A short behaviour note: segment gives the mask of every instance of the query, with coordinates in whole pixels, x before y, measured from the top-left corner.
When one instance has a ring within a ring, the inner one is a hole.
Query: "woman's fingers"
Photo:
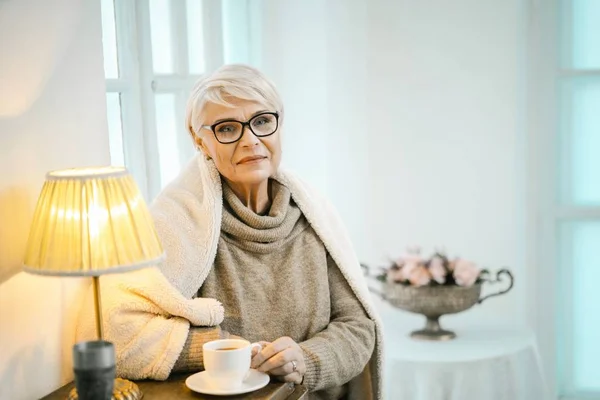
[[[300,384],[306,371],[303,352],[299,345],[292,339],[288,337],[282,337],[267,345],[253,357],[251,367],[278,377],[282,381]]]
[[[294,366],[292,362],[288,362],[283,365],[279,367],[270,370],[269,372],[271,375],[280,376],[285,376],[297,372],[295,371],[294,370]]]
[[[297,356],[297,352],[293,348],[288,348],[271,357],[258,367],[258,370],[262,372],[268,372],[275,375],[285,375],[293,372],[293,365],[292,361],[296,362]],[[288,363],[291,369],[283,373],[276,373],[275,370],[281,368],[285,367]]]
[[[294,342],[291,338],[287,337],[282,337],[269,344],[262,349],[252,360],[251,367],[257,369],[266,361],[278,353],[282,351],[291,346]]]
[[[259,352],[259,351],[263,349],[270,344],[270,342],[262,341],[258,342],[257,343],[261,345],[261,349],[254,347],[252,349],[252,355],[251,353],[252,358],[256,356]]]

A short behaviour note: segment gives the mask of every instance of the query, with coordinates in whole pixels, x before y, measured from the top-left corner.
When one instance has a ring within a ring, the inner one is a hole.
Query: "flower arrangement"
[[[481,278],[487,271],[481,269],[473,262],[460,258],[451,259],[442,252],[438,251],[428,258],[423,257],[419,248],[409,248],[406,254],[398,259],[392,262],[392,264],[383,274],[379,275],[379,280],[418,287],[425,286],[437,286],[442,285],[449,286],[453,285],[469,287],[476,283],[481,283]]]
[[[422,256],[419,247],[408,248],[407,253],[399,259],[392,261],[390,268],[381,268],[384,272],[375,278],[386,283],[381,286],[381,290],[370,288],[371,291],[393,306],[403,310],[425,316],[427,320],[425,328],[411,332],[410,337],[427,340],[448,340],[457,336],[454,332],[441,328],[439,321],[441,316],[458,313],[467,310],[476,304],[480,304],[487,299],[507,293],[512,289],[514,281],[512,273],[507,269],[500,269],[493,277],[488,269],[480,269],[474,262],[461,258],[451,258],[441,251],[436,251],[428,258]],[[507,288],[481,296],[483,284],[493,285],[503,282],[507,283]],[[367,277],[371,276],[369,265],[362,264]]]

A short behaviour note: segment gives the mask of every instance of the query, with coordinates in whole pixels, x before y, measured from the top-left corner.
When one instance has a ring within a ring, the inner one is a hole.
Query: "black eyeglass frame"
[[[245,122],[240,121],[232,119],[223,120],[211,125],[203,125],[199,128],[204,129],[210,129],[218,142],[224,144],[230,144],[239,141],[242,137],[247,126],[253,134],[257,137],[267,137],[272,135],[278,130],[279,124],[279,114],[276,112],[263,112],[254,116]],[[228,122],[233,122],[241,124],[242,128],[239,136],[235,140],[223,142],[218,137],[215,128],[219,125]],[[275,128],[272,133],[266,134],[257,134],[253,129],[251,123],[253,120],[265,115],[270,115],[274,116],[276,120],[276,124]]]

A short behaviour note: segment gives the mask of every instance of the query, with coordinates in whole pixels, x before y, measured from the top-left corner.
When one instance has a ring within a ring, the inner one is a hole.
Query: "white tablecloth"
[[[386,361],[385,376],[386,398],[390,400],[542,400],[547,399],[534,334],[522,330],[488,329],[473,328],[456,331],[458,335],[456,339],[445,342],[430,342],[413,340],[408,336],[409,330],[395,325],[384,319],[386,342]]]

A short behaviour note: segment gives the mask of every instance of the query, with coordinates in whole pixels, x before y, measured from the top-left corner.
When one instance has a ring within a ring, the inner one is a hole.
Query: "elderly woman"
[[[133,379],[166,379],[171,372],[202,370],[202,345],[208,341],[232,335],[263,344],[263,349],[252,357],[252,367],[285,381],[306,385],[315,399],[360,399],[381,398],[381,329],[349,239],[335,211],[320,195],[292,174],[280,168],[284,115],[283,104],[273,84],[257,70],[247,66],[229,65],[200,80],[193,90],[188,103],[186,119],[188,129],[199,153],[172,183],[163,190],[151,207],[158,233],[166,252],[166,262],[160,266],[107,279],[103,287],[106,337],[116,344],[118,374]],[[79,338],[93,336],[93,321],[82,314]]]

